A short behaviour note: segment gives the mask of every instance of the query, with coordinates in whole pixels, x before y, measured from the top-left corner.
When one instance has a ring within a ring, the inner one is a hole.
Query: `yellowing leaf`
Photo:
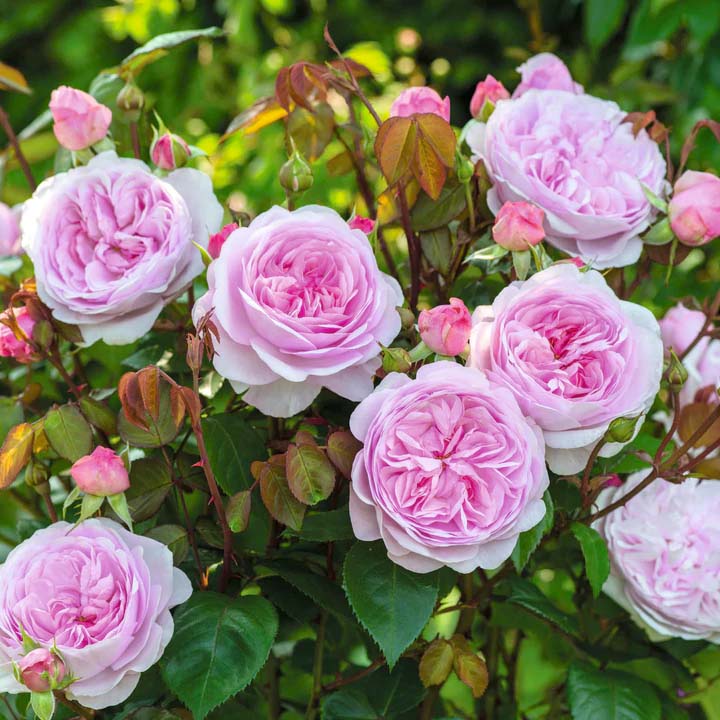
[[[4,63],[0,62],[0,90],[6,90],[29,94],[32,92],[23,74],[18,70]]]
[[[5,488],[11,485],[30,459],[32,451],[33,437],[33,429],[29,423],[22,423],[10,429],[0,449],[0,488]]]

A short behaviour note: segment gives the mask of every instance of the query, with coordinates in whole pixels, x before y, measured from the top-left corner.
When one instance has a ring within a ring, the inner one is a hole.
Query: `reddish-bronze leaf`
[[[28,423],[22,423],[10,429],[0,449],[0,488],[5,488],[10,486],[31,458],[34,434],[32,426]]]
[[[430,113],[423,113],[415,116],[420,141],[429,144],[445,167],[450,168],[454,166],[457,139],[454,131],[448,122],[436,114]]]
[[[384,122],[380,127],[375,142],[375,152],[383,174],[390,185],[393,185],[408,174],[415,153],[417,141],[417,128],[412,118],[402,117],[393,117]]]
[[[327,454],[330,460],[345,478],[350,478],[352,466],[356,455],[363,446],[349,431],[338,431],[333,433],[328,437],[327,444]]]
[[[288,485],[285,468],[285,455],[276,455],[262,465],[259,475],[259,481],[261,497],[266,508],[274,519],[296,531],[300,530],[306,509],[304,505],[295,498]]]
[[[302,503],[306,505],[313,505],[329,497],[335,485],[335,470],[325,454],[315,445],[306,444],[302,445],[290,445],[286,454],[286,471],[289,488],[295,497]]]
[[[432,200],[438,200],[442,189],[447,178],[447,169],[430,143],[424,141],[423,139],[419,139],[411,166],[413,174],[422,188]]]
[[[681,411],[678,432],[683,442],[687,442],[693,434],[699,428],[712,412],[716,406],[713,404],[709,404],[694,402],[683,407]],[[720,420],[716,420],[693,445],[695,447],[705,447],[720,441]]]
[[[485,661],[472,652],[456,650],[454,662],[454,668],[458,677],[465,685],[469,687],[474,698],[480,698],[485,692],[488,686],[489,680],[488,670]]]

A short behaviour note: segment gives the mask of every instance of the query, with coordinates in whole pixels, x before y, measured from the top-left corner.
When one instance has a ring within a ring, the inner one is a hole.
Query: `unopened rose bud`
[[[409,371],[412,366],[412,362],[409,354],[404,348],[384,348],[382,352],[382,368],[387,372],[396,372],[405,373]]]
[[[504,203],[497,214],[492,231],[493,238],[498,245],[510,251],[522,251],[538,244],[545,238],[545,232],[543,227],[544,217],[544,211],[536,205],[522,201]]]
[[[672,200],[670,200],[668,213],[672,230],[677,237],[686,246],[701,246],[720,236],[720,178],[708,172],[686,171],[674,185]]]
[[[72,478],[80,489],[87,494],[98,496],[110,496],[126,491],[130,486],[128,472],[122,459],[113,450],[99,445],[91,454],[81,458],[74,463],[70,471]]]
[[[33,336],[35,323],[27,308],[24,306],[6,310],[0,314],[0,357],[10,357],[18,362],[26,364],[32,362],[36,357],[34,349],[28,341],[22,337],[23,333],[28,340]]]
[[[47,692],[56,688],[66,675],[66,669],[62,660],[51,651],[44,648],[36,648],[23,657],[17,664],[21,681],[31,692]]]
[[[80,90],[62,86],[52,91],[49,107],[54,121],[53,131],[60,145],[72,151],[78,151],[87,148],[103,139],[106,135],[112,119],[112,114],[109,108],[97,102],[94,97]]]
[[[472,325],[472,321],[470,313],[463,301],[457,298],[451,298],[449,305],[441,305],[421,312],[418,319],[418,327],[423,342],[435,353],[447,356],[456,356],[466,349],[470,336]]]
[[[46,495],[49,491],[49,473],[46,466],[32,459],[26,468],[24,477],[26,485],[34,488],[39,495]]]
[[[491,75],[489,73],[484,80],[479,82],[476,87],[470,103],[470,110],[473,117],[486,122],[495,105],[499,100],[508,99],[510,95],[504,85]]]
[[[669,354],[670,355],[666,371],[666,375],[671,390],[678,393],[682,388],[688,378],[688,374],[687,370],[673,349],[670,349]]]
[[[348,224],[351,229],[358,229],[367,235],[371,234],[375,226],[376,221],[372,219],[357,215],[354,215],[348,223]]]
[[[118,108],[123,114],[125,118],[128,122],[137,122],[140,117],[142,109],[145,103],[144,93],[133,83],[129,81],[120,91],[117,96],[116,101]]]
[[[411,87],[403,90],[393,103],[390,110],[390,117],[408,117],[414,114],[435,114],[450,122],[450,101],[449,97],[442,98],[433,88],[422,86],[424,87]]]
[[[152,161],[158,168],[165,170],[173,170],[181,167],[186,164],[191,155],[190,148],[183,138],[167,131],[159,135],[155,130],[155,137],[151,146],[150,152]]]
[[[458,180],[462,183],[467,183],[471,180],[475,173],[475,165],[469,158],[460,155],[456,164],[457,168],[457,174]]]
[[[618,474],[612,474],[607,476],[604,482],[602,487],[605,488],[614,487],[618,487],[622,486],[623,482]]]
[[[189,368],[195,372],[201,369],[204,356],[204,350],[205,348],[203,340],[199,337],[192,334],[187,334],[187,347],[186,360]]]
[[[227,239],[240,226],[236,223],[228,223],[220,231],[212,235],[210,238],[208,246],[208,254],[214,259],[218,258],[222,247]]]
[[[313,174],[310,166],[300,154],[296,150],[285,164],[284,163],[279,172],[279,178],[281,186],[290,193],[300,193],[310,188],[313,183]]]
[[[615,419],[611,422],[605,435],[605,441],[612,443],[627,443],[633,438],[638,419],[637,417],[621,417]]]

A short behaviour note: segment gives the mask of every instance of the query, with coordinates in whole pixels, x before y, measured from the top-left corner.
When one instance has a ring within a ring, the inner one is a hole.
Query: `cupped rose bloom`
[[[674,233],[683,244],[690,246],[701,246],[720,236],[720,178],[708,172],[686,171],[675,184],[668,211],[671,227]]]
[[[396,307],[402,305],[403,295],[397,282],[380,271],[365,233],[352,228],[334,211],[320,206],[306,206],[291,212],[277,206],[255,218],[250,225],[234,231],[223,245],[219,258],[208,269],[209,290],[195,305],[192,316],[197,327],[210,315],[220,338],[213,336],[215,368],[246,400],[267,415],[287,418],[309,406],[323,386],[344,397],[358,402],[373,391],[372,377],[380,365],[380,345],[389,345],[402,326]]]
[[[663,350],[658,323],[648,310],[638,305],[618,300],[598,271],[582,272],[571,263],[559,263],[534,275],[527,281],[513,283],[499,294],[491,306],[479,307],[473,315],[470,364],[487,371],[491,379],[503,384],[512,391],[524,412],[534,419],[543,430],[546,446],[546,458],[551,470],[559,474],[573,474],[583,469],[593,448],[603,437],[614,418],[642,418],[647,413],[659,389],[663,366]],[[600,456],[609,457],[617,453],[625,443],[607,442],[600,451]]]
[[[22,632],[45,649],[57,648],[64,661],[67,674],[78,679],[67,690],[69,696],[88,708],[99,709],[118,704],[129,697],[143,673],[159,660],[173,633],[173,621],[169,609],[188,600],[192,590],[187,575],[173,567],[172,555],[166,546],[152,539],[130,533],[110,519],[90,519],[78,525],[59,522],[37,532],[14,549],[0,568],[0,692],[20,693],[26,689],[13,678],[12,661],[19,662],[24,655]]]
[[[109,108],[97,102],[94,97],[80,90],[65,86],[61,86],[52,92],[49,107],[54,120],[53,130],[58,142],[67,149],[77,151],[84,149],[102,140],[106,135],[112,119],[112,114]]]
[[[165,304],[178,296],[204,268],[202,258],[193,241],[206,248],[210,234],[219,230],[223,210],[214,196],[209,178],[197,170],[185,168],[173,172],[163,179],[154,176],[146,165],[138,160],[118,157],[114,152],[105,152],[94,157],[88,164],[57,175],[43,182],[25,206],[21,222],[23,245],[34,264],[38,294],[58,320],[79,326],[86,345],[101,339],[110,344],[126,344],[134,341],[149,331]]]
[[[533,89],[542,90],[557,90],[570,92],[574,94],[582,94],[584,90],[583,86],[573,81],[570,71],[562,60],[552,53],[541,53],[534,56],[517,68],[521,76],[521,81],[513,93],[513,98],[519,97],[529,90]]]
[[[26,341],[17,337],[11,327],[2,321],[10,321],[12,312],[8,309],[0,313],[0,357],[10,357],[21,363],[31,363],[35,358],[35,354],[31,345]],[[12,313],[17,324],[29,340],[32,336],[35,322],[26,307],[14,307]]]
[[[92,453],[77,460],[70,469],[71,476],[80,490],[88,494],[99,496],[109,496],[124,492],[130,487],[129,475],[122,458],[109,448],[97,446]]]
[[[579,256],[588,264],[601,269],[632,264],[639,258],[643,246],[639,234],[647,228],[657,212],[644,193],[643,184],[659,197],[665,194],[665,162],[657,144],[642,130],[634,137],[631,123],[623,122],[625,114],[615,103],[590,96],[552,90],[529,90],[519,98],[499,103],[486,124],[476,123],[468,130],[466,139],[475,160],[483,159],[493,186],[486,197],[491,211],[496,214],[506,201],[528,201],[545,210],[545,228],[548,242],[570,255]]]
[[[493,569],[509,558],[520,533],[536,525],[546,513],[542,496],[549,483],[544,461],[542,433],[532,420],[525,418],[509,390],[492,383],[479,371],[446,361],[422,366],[413,381],[405,374],[390,373],[375,391],[358,406],[349,420],[352,433],[365,444],[353,463],[350,497],[350,513],[354,534],[361,540],[384,540],[390,560],[414,572],[428,572],[446,565],[459,572],[470,573],[478,567]]]
[[[0,257],[5,256],[12,256],[21,254],[22,250],[20,240],[20,231],[17,212],[0,201]]]
[[[17,662],[23,685],[32,692],[46,692],[52,689],[65,678],[66,670],[65,665],[59,657],[48,649],[40,647],[32,650]]]
[[[720,645],[720,563],[718,559],[720,536],[717,520],[720,509],[720,483],[716,480],[701,481],[695,478],[688,478],[681,485],[658,479],[624,505],[593,524],[607,542],[611,563],[611,573],[603,588],[604,592],[629,612],[633,619],[646,629],[652,640],[664,640],[675,637],[691,640],[706,640]],[[644,471],[630,476],[623,486],[606,488],[598,497],[597,506],[601,509],[623,496],[647,475]]]
[[[544,213],[542,209],[530,203],[520,201],[518,202],[505,202],[497,214],[492,230],[492,237],[499,246],[511,251],[524,251],[540,243],[546,237],[543,225],[544,219]]]
[[[435,90],[429,87],[424,86],[420,87],[411,87],[403,90],[393,103],[390,110],[390,117],[408,117],[414,114],[423,114],[430,113],[438,115],[448,122],[450,121],[450,100],[447,96],[443,99]]]
[[[470,111],[473,117],[477,118],[480,114],[486,102],[495,104],[500,100],[507,99],[511,96],[504,85],[489,73],[485,79],[481,81],[477,84],[471,99],[470,107]]]
[[[220,231],[211,236],[208,245],[208,254],[214,259],[218,258],[222,247],[227,239],[234,231],[238,229],[239,225],[233,222],[222,227]]]
[[[434,352],[442,355],[455,356],[464,351],[467,347],[472,327],[472,319],[470,313],[462,300],[455,298],[450,298],[450,304],[440,305],[430,309],[426,309],[421,312],[418,319],[418,328],[423,342]]]

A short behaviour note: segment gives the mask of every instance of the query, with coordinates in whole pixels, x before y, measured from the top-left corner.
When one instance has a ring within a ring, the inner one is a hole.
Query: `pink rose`
[[[623,122],[626,115],[615,103],[590,96],[551,90],[530,90],[517,99],[499,103],[486,124],[476,123],[470,127],[466,138],[475,159],[483,159],[493,186],[487,194],[488,205],[495,214],[506,201],[528,201],[545,210],[545,228],[548,242],[568,254],[581,257],[587,264],[601,269],[628,265],[637,261],[642,250],[640,235],[650,224],[657,212],[645,196],[643,184],[659,197],[665,194],[665,162],[659,148],[643,130],[635,137],[630,123]]]
[[[13,330],[7,322],[11,322],[11,313],[8,309],[0,313],[0,357],[10,357],[21,363],[30,363],[36,358],[33,347],[23,339],[19,339]],[[12,314],[20,328],[28,339],[32,338],[35,322],[25,306],[13,308]]]
[[[220,337],[214,341],[216,353],[213,360],[217,372],[229,380],[237,392],[245,392],[244,400],[269,416],[290,417],[308,406],[324,386],[348,399],[359,401],[373,391],[372,377],[380,365],[380,345],[389,345],[402,326],[396,307],[402,305],[403,295],[397,282],[380,271],[365,233],[351,228],[335,211],[319,206],[307,206],[291,212],[277,206],[256,217],[249,226],[237,229],[227,240],[218,259],[211,264],[208,273],[209,290],[195,305],[192,316],[197,326],[210,311]]]
[[[484,80],[478,82],[472,97],[470,105],[470,111],[472,116],[476,118],[480,115],[486,101],[495,105],[499,100],[508,99],[510,95],[504,85],[491,75],[489,73]]]
[[[56,687],[65,677],[66,671],[64,664],[58,656],[46,648],[39,648],[32,650],[17,662],[23,684],[32,692],[46,692]]]
[[[540,243],[546,237],[543,225],[545,215],[542,209],[535,205],[523,201],[509,202],[504,203],[498,212],[492,230],[492,237],[499,246],[511,251],[524,251]]]
[[[228,237],[240,226],[236,223],[230,223],[223,226],[221,230],[210,237],[208,245],[208,253],[214,260],[218,257],[223,246]]]
[[[165,170],[173,170],[184,166],[187,162],[191,154],[191,149],[183,138],[170,132],[165,132],[154,140],[150,150],[152,162],[159,168]]]
[[[22,250],[20,242],[20,231],[17,212],[0,201],[0,257],[5,256],[12,256],[22,254]]]
[[[546,90],[558,90],[570,92],[574,94],[580,94],[584,92],[583,86],[573,81],[569,70],[563,61],[552,53],[541,53],[534,56],[518,67],[517,71],[521,74],[521,81],[513,93],[513,98],[518,98],[530,89]]]
[[[450,121],[450,100],[447,96],[443,99],[433,88],[422,86],[424,87],[411,87],[403,90],[393,103],[390,110],[390,117],[408,117],[414,114],[423,114],[430,113],[438,115],[448,122]]]
[[[455,356],[466,350],[472,327],[472,318],[463,301],[457,298],[450,298],[450,305],[442,305],[421,311],[418,320],[419,331],[423,342],[434,352],[442,355]]]
[[[27,690],[13,678],[11,661],[19,662],[24,654],[20,627],[34,641],[46,649],[56,648],[64,660],[67,674],[78,678],[66,692],[87,708],[100,709],[123,702],[134,690],[142,674],[159,660],[173,633],[173,621],[169,609],[188,600],[192,590],[188,577],[174,566],[171,552],[160,542],[129,532],[109,519],[90,519],[76,526],[61,521],[37,532],[11,551],[0,570],[0,692],[20,693]]]
[[[647,630],[652,640],[664,640],[670,637],[679,637],[688,640],[706,640],[720,645],[720,565],[717,560],[720,537],[717,520],[720,509],[720,484],[715,480],[702,481],[690,477],[680,485],[658,479],[623,506],[613,511],[593,525],[606,540],[611,560],[611,573],[603,588],[604,592],[629,612],[632,618]],[[640,482],[647,472],[643,471],[630,476],[622,487],[605,489],[598,498],[597,507],[603,508],[623,496]]]
[[[390,373],[353,413],[350,420],[351,431],[364,445],[353,463],[349,511],[355,535],[361,540],[384,540],[390,560],[414,572],[428,572],[445,565],[465,574],[480,568],[495,569],[510,556],[520,533],[536,525],[546,513],[542,496],[549,483],[544,463],[542,434],[534,422],[524,417],[510,392],[490,382],[483,373],[451,362],[434,362],[419,369],[416,381],[400,373]]]
[[[669,217],[672,230],[682,243],[689,246],[701,246],[720,236],[720,178],[708,172],[686,171],[675,184],[672,197],[669,204]]]
[[[508,387],[514,394],[520,406],[543,429],[549,468],[559,474],[573,474],[583,469],[595,444],[604,436],[612,420],[621,417],[642,417],[647,413],[659,389],[663,365],[663,351],[658,324],[651,313],[640,305],[618,300],[600,273],[595,271],[581,272],[571,263],[560,263],[534,275],[528,281],[512,283],[497,296],[491,307],[480,307],[474,312],[469,365],[487,370],[491,379]],[[600,452],[601,457],[609,457],[619,452],[624,443],[605,443]]]
[[[84,149],[103,139],[106,135],[112,119],[112,114],[109,108],[99,103],[89,94],[79,90],[62,85],[51,93],[50,108],[54,120],[53,131],[59,143],[68,150],[77,151]]]
[[[219,229],[223,211],[212,191],[210,180],[204,173],[188,168],[176,170],[163,179],[154,176],[146,165],[138,160],[118,157],[113,151],[96,155],[85,167],[78,167],[45,180],[26,204],[21,221],[23,245],[34,264],[38,294],[59,321],[78,325],[87,345],[101,339],[110,344],[126,344],[136,340],[149,331],[165,304],[176,298],[204,268],[201,255],[193,241],[206,248],[209,236]]]
[[[373,231],[376,221],[370,218],[356,215],[351,218],[348,224],[351,229],[357,229],[368,235]]]
[[[85,493],[98,496],[109,496],[124,492],[130,487],[130,483],[128,473],[122,458],[109,448],[98,445],[91,454],[80,458],[72,466],[70,472],[73,479],[79,488]]]

